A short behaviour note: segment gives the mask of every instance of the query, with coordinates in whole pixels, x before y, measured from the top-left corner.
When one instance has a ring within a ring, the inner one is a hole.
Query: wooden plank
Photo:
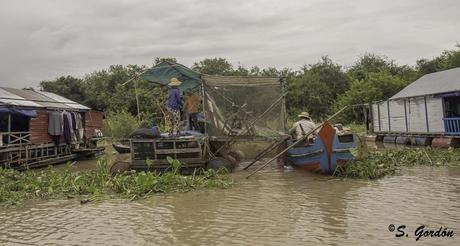
[[[158,149],[154,152],[157,154],[173,154],[190,153],[199,153],[201,152],[201,148],[184,148],[182,149]]]
[[[181,160],[182,163],[188,163],[183,165],[185,166],[200,166],[206,163],[205,162],[199,158],[186,158],[182,159]],[[155,160],[153,161],[152,162],[152,167],[160,166],[164,165],[166,166],[170,166],[169,162],[166,160]],[[147,166],[146,161],[147,160],[132,160],[131,163],[132,166]]]

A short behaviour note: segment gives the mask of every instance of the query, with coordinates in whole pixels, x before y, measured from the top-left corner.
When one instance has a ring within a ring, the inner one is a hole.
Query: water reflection
[[[0,210],[0,244],[13,245],[47,244],[70,245],[90,244],[95,245],[230,245],[303,245],[308,244],[355,245],[369,244],[376,245],[398,245],[415,244],[414,238],[396,238],[387,229],[390,223],[405,224],[410,228],[423,224],[433,226],[448,226],[459,232],[460,213],[458,200],[460,195],[460,168],[449,168],[420,167],[408,169],[401,175],[374,181],[350,180],[344,181],[323,176],[293,171],[285,172],[271,169],[248,180],[244,178],[248,173],[234,174],[238,184],[228,190],[210,190],[178,194],[158,195],[146,200],[134,202],[114,200],[92,203],[82,206],[75,201],[53,201]],[[424,239],[423,245],[455,245],[460,241],[458,237],[452,239]]]

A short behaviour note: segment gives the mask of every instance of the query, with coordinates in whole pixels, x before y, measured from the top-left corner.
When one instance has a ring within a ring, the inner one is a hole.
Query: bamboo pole
[[[264,112],[251,122],[248,126],[252,126],[253,125],[264,116],[280,101],[284,98],[284,94],[280,97],[267,108]],[[243,130],[243,131],[236,135],[232,137],[232,141],[231,139],[228,143],[229,144],[233,143],[236,138],[236,137],[240,136],[248,131],[248,127]],[[217,150],[213,153],[214,155],[216,154],[226,145],[224,144]]]
[[[263,158],[266,154],[273,150],[285,141],[287,140],[284,137],[282,140],[272,143],[270,146],[265,149],[255,157],[255,159],[249,164],[245,167],[244,166],[243,170],[246,170],[253,165],[258,161]]]
[[[138,121],[140,122],[141,120],[140,115],[140,111],[139,100],[137,86],[137,81],[132,82],[134,83],[135,96],[136,100],[137,112]]]

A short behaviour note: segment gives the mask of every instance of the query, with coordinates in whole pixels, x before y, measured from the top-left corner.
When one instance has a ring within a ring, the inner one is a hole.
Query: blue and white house
[[[377,102],[371,105],[370,111],[372,119],[372,129],[374,133],[381,134],[431,135],[460,136],[460,68],[455,68],[449,70],[428,74],[413,82],[398,93],[386,101]]]

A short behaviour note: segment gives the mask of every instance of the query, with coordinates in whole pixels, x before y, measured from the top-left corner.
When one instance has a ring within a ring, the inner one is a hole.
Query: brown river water
[[[0,210],[0,245],[319,245],[460,245],[460,168],[418,167],[406,170],[400,175],[374,181],[356,180],[341,180],[319,175],[287,170],[271,169],[258,174],[250,179],[244,179],[248,172],[238,172],[233,174],[236,184],[231,188],[223,190],[210,190],[182,193],[156,195],[141,201],[111,200],[100,201],[81,205],[75,200],[47,201]],[[421,225],[426,225],[429,229],[436,230],[441,226],[454,230],[454,238],[437,238],[423,237],[417,242],[414,230]],[[406,225],[407,237],[395,237],[396,231],[389,232],[389,224]]]

